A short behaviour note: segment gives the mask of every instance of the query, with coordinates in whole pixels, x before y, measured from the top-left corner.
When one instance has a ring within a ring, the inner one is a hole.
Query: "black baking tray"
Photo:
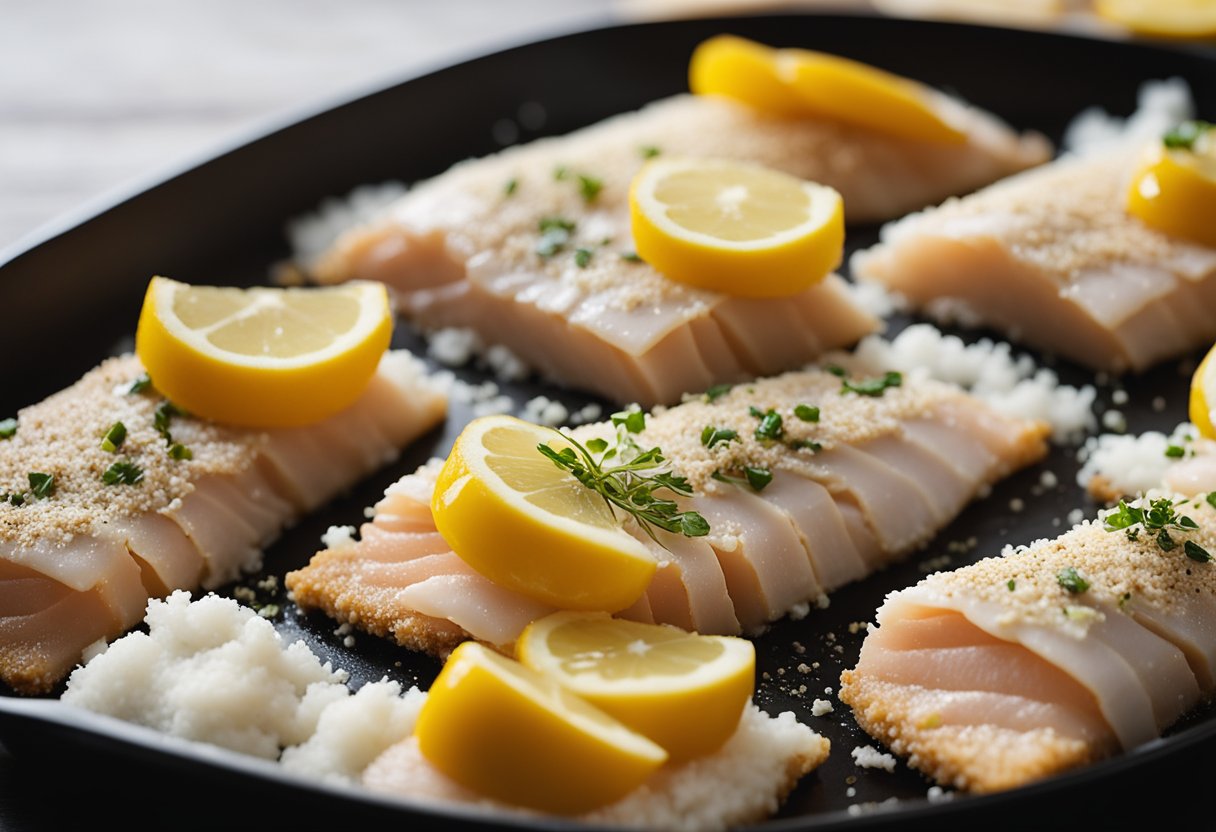
[[[1202,115],[1216,113],[1216,58],[1211,52],[962,25],[848,16],[778,15],[611,26],[519,46],[398,83],[275,130],[0,255],[0,354],[8,355],[0,388],[0,417],[70,384],[106,355],[129,348],[144,289],[153,273],[195,283],[247,285],[266,282],[271,266],[289,255],[284,222],[361,183],[426,179],[461,159],[497,151],[495,124],[514,122],[521,140],[562,133],[686,89],[686,66],[693,46],[713,34],[732,32],[776,45],[822,49],[876,64],[950,90],[1023,128],[1036,128],[1058,141],[1068,120],[1090,105],[1129,114],[1142,81],[1177,76],[1189,81]],[[1161,817],[1212,827],[1210,793],[1204,785],[1216,747],[1216,707],[1203,707],[1154,743],[1102,763],[1000,795],[927,801],[928,782],[901,762],[895,772],[857,769],[848,751],[870,742],[834,696],[840,669],[854,665],[864,631],[850,632],[849,623],[870,620],[886,592],[914,583],[951,543],[976,538],[974,548],[952,554],[951,567],[999,552],[1000,547],[1062,532],[1069,510],[1097,508],[1075,484],[1076,447],[1056,447],[1048,460],[1001,483],[908,561],[834,594],[830,606],[799,621],[781,621],[756,641],[760,672],[756,701],[771,713],[789,709],[834,742],[830,761],[802,782],[766,829],[832,829],[1021,827],[1072,818],[1101,828]],[[129,828],[206,829],[268,822],[307,829],[386,822],[404,825],[564,827],[562,821],[524,821],[405,805],[382,797],[290,778],[271,765],[60,708],[55,701],[0,697],[0,737],[17,759],[0,768],[0,828],[69,829],[119,819]],[[455,404],[445,425],[415,444],[401,459],[289,530],[267,553],[263,575],[280,575],[305,563],[330,524],[356,524],[387,485],[433,455],[443,455],[471,413]],[[331,620],[285,606],[277,628],[350,671],[354,685],[384,676],[427,687],[439,664],[362,633],[348,649]],[[1184,418],[1191,357],[1144,374],[1100,384],[1098,408],[1109,407],[1114,389],[1126,389],[1128,430],[1169,429]],[[518,404],[542,392],[575,408],[593,399],[530,380],[503,386]],[[1095,381],[1081,368],[1042,357],[1071,385]],[[877,227],[849,228],[849,251],[874,244]],[[542,106],[546,118],[536,130],[518,122],[524,104]],[[423,352],[419,337],[400,325],[394,344]],[[816,718],[809,711],[815,697],[835,701],[835,713]],[[1046,490],[1035,487],[1048,469],[1060,484]],[[458,372],[468,381],[488,378],[474,367]],[[820,669],[801,674],[797,666],[817,661]],[[1166,400],[1164,411],[1148,405],[1157,396]],[[897,316],[891,333],[910,322]]]

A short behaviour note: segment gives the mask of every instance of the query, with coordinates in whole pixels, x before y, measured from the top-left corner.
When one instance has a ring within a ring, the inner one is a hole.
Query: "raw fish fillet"
[[[842,392],[842,379],[825,371],[805,371],[740,386],[714,400],[697,399],[652,416],[636,439],[644,448],[657,445],[696,491],[681,507],[699,511],[712,526],[708,537],[689,538],[658,531],[660,547],[635,526],[625,527],[652,550],[660,565],[646,594],[621,616],[714,634],[752,633],[788,613],[802,614],[824,594],[875,571],[926,542],[988,484],[1044,456],[1046,425],[1005,416],[953,386],[930,381],[910,382],[873,397]],[[469,637],[508,650],[524,627],[553,609],[494,584],[464,563],[437,533],[429,507],[440,463],[437,459],[389,487],[357,540],[317,553],[308,566],[285,576],[296,602],[409,647],[442,656]],[[773,480],[760,491],[714,479],[715,471],[738,474],[743,465],[769,467]],[[782,441],[760,441],[750,407],[775,410],[784,417]],[[741,440],[704,447],[700,435],[705,425],[734,429]],[[792,413],[799,403],[820,407],[819,421],[803,421]],[[611,436],[613,427],[606,423],[577,429],[577,437]],[[819,450],[793,448],[794,439],[820,443]]]
[[[751,703],[745,709],[736,733],[716,753],[675,765],[664,766],[637,789],[621,799],[578,818],[583,822],[608,827],[714,832],[760,821],[772,815],[801,778],[827,760],[830,742],[796,721],[790,711],[772,718]],[[362,784],[378,792],[398,795],[416,802],[464,805],[483,809],[500,817],[504,810],[535,818],[538,813],[484,798],[444,776],[423,757],[413,737],[389,748],[365,770]]]
[[[1148,227],[1124,210],[1124,192],[1138,160],[1136,154],[1123,150],[1093,156],[1065,159],[1011,178],[976,193],[885,226],[878,246],[854,255],[851,266],[857,280],[878,282],[934,315],[999,328],[1016,341],[1069,358],[1094,369],[1136,372],[1216,340],[1216,250],[1168,236]]]
[[[1216,687],[1216,563],[1201,563],[1184,553],[1185,540],[1216,552],[1216,512],[1202,497],[1178,503],[1175,511],[1193,519],[1199,528],[1189,532],[1172,531],[1176,548],[1162,550],[1156,532],[1137,527],[1133,541],[1124,530],[1107,531],[1102,520],[1084,523],[1053,540],[1043,540],[949,573],[938,573],[887,597],[862,647],[857,668],[843,672],[840,699],[852,706],[857,724],[938,782],[981,793],[1011,788],[1153,740]],[[1074,569],[1089,586],[1066,585],[1068,568]]]
[[[829,349],[849,345],[875,328],[877,322],[854,302],[836,275],[790,298],[760,300],[730,297],[669,281],[645,264],[622,258],[634,250],[628,218],[628,188],[649,147],[667,156],[724,157],[762,164],[840,189],[850,220],[887,219],[1047,160],[1050,148],[1039,136],[1021,138],[980,111],[966,110],[973,140],[961,147],[912,142],[820,120],[768,118],[732,101],[680,95],[560,138],[545,139],[462,164],[418,186],[390,207],[381,220],[347,233],[310,268],[323,283],[359,278],[380,280],[396,289],[402,313],[423,328],[472,327],[489,343],[504,344],[540,372],[565,385],[591,390],[620,402],[667,403],[716,383],[772,374],[800,366]],[[571,223],[568,241],[542,256],[542,221]]]
[[[46,693],[74,667],[87,645],[116,636],[141,621],[148,598],[164,596],[174,589],[214,588],[259,565],[262,550],[282,528],[396,457],[402,447],[435,425],[446,414],[446,398],[425,379],[420,363],[402,351],[387,354],[359,401],[326,421],[306,427],[261,431],[228,428],[183,416],[173,416],[168,427],[174,441],[190,449],[192,459],[172,460],[166,439],[154,426],[154,412],[164,400],[153,388],[136,395],[127,391],[144,370],[132,355],[105,361],[70,388],[19,412],[16,436],[0,443],[0,489],[26,492],[28,472],[53,473],[55,489],[48,498],[0,501],[0,680],[23,694]],[[136,484],[104,484],[102,474],[120,460],[137,465],[143,476]],[[116,421],[126,426],[126,439],[114,454],[101,449],[99,440]]]

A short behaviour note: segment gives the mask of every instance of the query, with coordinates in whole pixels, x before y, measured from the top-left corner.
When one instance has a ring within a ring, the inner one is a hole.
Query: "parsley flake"
[[[1074,567],[1069,566],[1059,571],[1056,575],[1059,585],[1072,594],[1078,594],[1086,592],[1090,587],[1089,582],[1079,574]]]
[[[801,420],[807,422],[819,422],[820,418],[820,411],[819,407],[805,404],[798,404],[794,410],[795,416]]]
[[[645,428],[645,413],[636,405],[624,411],[613,413],[610,418],[613,425],[619,428],[623,426],[628,433],[635,434],[642,432]]]
[[[151,385],[151,380],[149,375],[145,371],[132,382],[127,391],[127,395],[133,395],[140,394],[147,390]]]
[[[1165,147],[1172,149],[1181,149],[1192,151],[1197,140],[1205,133],[1213,128],[1213,124],[1198,120],[1188,120],[1182,122],[1164,134],[1163,141]]]
[[[10,439],[16,434],[18,425],[16,418],[11,417],[0,420],[0,439]]]
[[[590,203],[594,202],[604,187],[603,181],[595,177],[583,174],[578,174],[578,183],[579,191],[585,202]]]
[[[736,430],[728,428],[719,428],[708,424],[703,430],[701,434],[701,443],[706,447],[711,449],[716,445],[720,443],[728,444],[732,441],[740,441]]]
[[[866,379],[856,382],[852,382],[846,377],[842,377],[841,394],[851,392],[861,395],[876,397],[882,396],[887,389],[902,386],[902,373],[895,371],[888,371],[880,377]]]
[[[515,194],[518,188],[518,179],[512,178],[505,183],[503,190],[504,195],[509,197]]]
[[[1168,445],[1164,452],[1164,456],[1171,458],[1182,458],[1185,454],[1185,450],[1183,447],[1176,445]]]
[[[125,426],[121,421],[117,421],[107,431],[103,437],[100,444],[101,449],[110,453],[115,453],[125,440],[127,433]]]
[[[580,268],[586,268],[590,262],[593,256],[593,251],[586,248],[578,248],[575,253],[575,263]]]
[[[135,485],[144,479],[144,470],[126,459],[112,464],[102,475],[102,481],[108,485],[115,485],[120,484]]]
[[[635,252],[624,252],[620,254],[620,259],[621,259],[627,262],[636,263],[642,263],[644,262],[640,256]]]
[[[32,495],[35,499],[43,499],[52,496],[55,492],[56,485],[55,484],[54,475],[40,472],[31,472],[27,475]]]
[[[1187,557],[1193,561],[1201,563],[1207,563],[1213,561],[1213,556],[1203,547],[1191,540],[1184,541],[1184,552]]]
[[[706,402],[711,402],[727,394],[732,390],[734,385],[730,384],[717,384],[708,388],[705,392],[704,397]]]
[[[569,242],[571,235],[575,228],[575,222],[561,217],[547,217],[541,219],[538,224],[541,236],[535,248],[536,253],[542,257],[548,258],[563,250]]]
[[[1016,588],[1016,583],[1015,579],[1010,578],[1006,584],[1008,591],[1013,592]]]
[[[757,466],[743,466],[743,476],[734,475],[717,470],[711,475],[713,479],[723,482],[735,484],[747,484],[755,491],[760,492],[771,482],[773,475],[768,468]]]
[[[783,420],[781,415],[774,409],[770,409],[760,416],[761,421],[754,431],[755,438],[764,441],[777,441],[783,438],[784,434]]]
[[[652,145],[644,145],[639,148],[639,154],[644,159],[650,159],[660,155],[661,150],[658,146]]]
[[[171,458],[178,461],[193,459],[192,451],[186,446],[180,443],[172,443],[168,449],[168,453]]]

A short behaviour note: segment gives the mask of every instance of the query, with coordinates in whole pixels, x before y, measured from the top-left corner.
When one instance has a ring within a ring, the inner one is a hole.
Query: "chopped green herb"
[[[716,471],[711,475],[714,479],[724,482],[735,484],[747,484],[754,490],[758,492],[764,489],[771,481],[773,475],[769,469],[756,466],[743,466],[743,477],[725,473],[721,471]]]
[[[564,249],[570,240],[571,234],[575,228],[575,223],[562,217],[545,217],[538,222],[541,237],[536,246],[535,250],[537,254],[543,257],[551,257]]]
[[[820,407],[803,404],[798,404],[794,410],[795,416],[801,420],[807,422],[819,422],[820,418]]]
[[[758,419],[762,419],[766,413],[753,405],[750,405],[748,409],[750,415]]]
[[[1060,586],[1072,594],[1078,594],[1086,592],[1090,587],[1089,582],[1079,574],[1074,567],[1069,566],[1061,570],[1057,574],[1057,580]]]
[[[706,401],[711,402],[730,392],[734,385],[730,384],[716,384],[707,389],[704,395]]]
[[[1176,445],[1168,445],[1164,452],[1165,456],[1171,458],[1182,458],[1185,454],[1185,450],[1183,447]]]
[[[708,424],[703,430],[701,434],[701,441],[704,446],[711,449],[717,444],[722,443],[728,443],[732,441],[739,441],[738,433],[734,429],[714,427]]]
[[[105,451],[111,453],[115,453],[125,440],[127,433],[125,426],[120,420],[111,426],[101,440],[100,447]]]
[[[607,450],[609,443],[605,440],[601,438],[593,438],[587,441],[586,446],[592,453],[602,453]]]
[[[1124,530],[1128,540],[1138,541],[1140,528],[1156,533],[1154,538],[1158,546],[1164,551],[1171,551],[1177,547],[1177,543],[1170,534],[1169,530],[1193,531],[1199,528],[1197,523],[1190,517],[1177,514],[1174,501],[1163,497],[1152,500],[1147,509],[1130,505],[1123,501],[1104,519],[1106,531]]]
[[[818,442],[807,439],[794,439],[789,441],[788,446],[796,450],[808,449],[816,453],[822,449],[822,445]]]
[[[145,471],[130,461],[122,460],[111,465],[102,475],[102,481],[108,485],[124,484],[133,485],[143,480]]]
[[[1212,555],[1203,547],[1188,539],[1184,544],[1184,552],[1189,559],[1201,563],[1207,563],[1213,560]]]
[[[31,472],[27,474],[32,496],[36,499],[41,499],[51,497],[55,492],[55,485],[54,476],[50,474],[38,472]]]
[[[1130,592],[1125,592],[1120,598],[1118,603],[1121,610],[1130,600],[1131,600],[1132,596]]]
[[[887,371],[882,377],[864,379],[858,382],[853,382],[846,378],[842,378],[841,394],[852,392],[861,395],[875,397],[882,396],[887,389],[902,386],[902,373],[895,371]]]
[[[171,458],[178,461],[193,459],[192,451],[186,446],[180,443],[174,443],[168,448],[168,453]]]
[[[575,253],[575,263],[580,268],[586,268],[593,256],[593,252],[589,249],[585,248],[578,248]]]
[[[18,425],[16,418],[9,417],[0,421],[0,439],[10,439],[16,434]]]
[[[517,190],[519,184],[517,178],[511,178],[505,183],[503,191],[505,196],[513,196]]]
[[[132,382],[127,391],[128,395],[140,394],[147,390],[151,385],[151,380],[149,375],[145,372],[139,376]]]
[[[660,155],[661,150],[658,146],[650,145],[644,145],[639,148],[639,153],[643,159],[650,159]]]
[[[1207,493],[1205,498],[1208,503],[1211,507],[1216,508],[1216,491]]]
[[[25,501],[25,497],[23,493],[12,493],[8,498],[10,503],[15,507],[21,507]]]
[[[640,263],[644,262],[640,256],[635,252],[624,252],[620,254],[620,258],[625,261],[633,263]]]
[[[824,370],[839,377],[845,377],[847,374],[846,370],[838,365],[829,365],[824,368]]]
[[[1010,578],[1006,584],[1008,591],[1012,592],[1015,591],[1016,583],[1015,579]]]
[[[661,545],[652,527],[657,527],[666,531],[691,537],[704,536],[710,531],[709,523],[696,511],[680,511],[677,502],[654,495],[665,489],[677,495],[690,496],[694,493],[687,479],[669,470],[660,448],[640,449],[629,434],[641,431],[633,415],[644,417],[639,410],[613,415],[613,421],[617,428],[617,445],[597,453],[564,434],[561,439],[573,445],[558,452],[543,442],[536,449],[560,468],[567,470],[582,484],[598,493],[614,512],[619,509],[633,516],[650,537]],[[604,461],[614,456],[618,459],[614,465],[605,468]]]
[[[761,416],[761,420],[754,433],[755,439],[766,441],[778,441],[784,436],[783,417],[774,409],[770,409]]]
[[[1156,539],[1158,545],[1162,550],[1167,552],[1176,548],[1177,544],[1167,530],[1163,529],[1158,532]]]
[[[560,165],[555,168],[553,174],[555,180],[562,181],[568,178],[569,174],[569,169],[565,166]]]
[[[1205,133],[1213,128],[1212,124],[1204,121],[1196,120],[1186,120],[1165,133],[1163,137],[1163,143],[1167,148],[1176,149],[1194,150],[1195,142]]]
[[[172,444],[172,435],[169,428],[171,422],[174,417],[187,415],[185,411],[179,408],[170,401],[166,400],[158,405],[154,412],[154,427],[162,436],[168,444]]]
[[[589,203],[594,202],[604,187],[603,181],[595,177],[583,174],[578,174],[578,181],[579,191],[585,202]]]

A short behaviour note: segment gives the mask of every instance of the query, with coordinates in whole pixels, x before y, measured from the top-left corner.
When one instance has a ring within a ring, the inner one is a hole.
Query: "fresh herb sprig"
[[[1150,534],[1155,533],[1154,540],[1162,551],[1169,552],[1177,548],[1179,544],[1169,532],[1192,532],[1198,530],[1198,524],[1188,516],[1179,514],[1174,506],[1178,504],[1166,497],[1152,499],[1147,508],[1130,505],[1123,501],[1105,518],[1105,529],[1112,532],[1122,530],[1129,540],[1138,540],[1142,529]],[[1185,540],[1182,546],[1187,557],[1197,562],[1210,562],[1214,558],[1202,546],[1191,540]],[[1207,500],[1212,503],[1211,494]]]
[[[612,420],[617,429],[617,442],[611,445],[604,439],[591,439],[584,445],[573,438],[560,434],[568,446],[559,451],[542,442],[536,449],[560,468],[569,471],[580,483],[599,494],[614,513],[618,509],[632,516],[652,540],[661,545],[654,528],[689,537],[705,536],[710,530],[708,522],[696,511],[680,511],[677,503],[655,493],[665,490],[679,496],[691,496],[694,492],[687,479],[673,472],[659,447],[641,448],[633,437],[645,428],[645,414],[637,409],[613,414]]]
[[[1216,128],[1216,126],[1208,122],[1199,120],[1188,120],[1182,122],[1165,133],[1163,137],[1163,143],[1167,148],[1174,149],[1194,150],[1194,146],[1198,139],[1208,131]]]

